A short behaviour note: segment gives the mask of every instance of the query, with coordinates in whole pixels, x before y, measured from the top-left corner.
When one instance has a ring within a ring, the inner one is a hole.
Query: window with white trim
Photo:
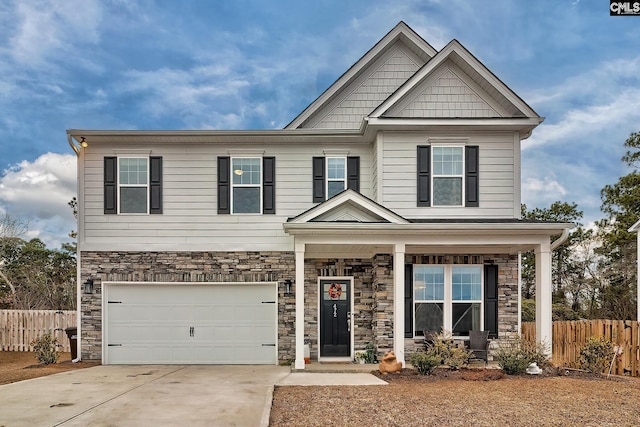
[[[433,146],[432,149],[432,206],[462,206],[464,198],[463,190],[464,188],[464,147],[460,146]]]
[[[118,162],[119,213],[140,213],[144,214],[148,213],[148,187],[149,177],[148,158],[127,158],[119,157]]]
[[[413,270],[414,314],[414,336],[422,336],[425,331],[434,331],[439,332],[443,329],[447,331],[451,331],[454,336],[468,336],[470,330],[483,330],[483,266],[475,265],[415,265]]]
[[[254,213],[258,214],[262,212],[262,158],[256,157],[250,158],[231,158],[231,181],[232,185],[231,196],[232,213],[236,214],[241,213]]]
[[[346,171],[346,157],[326,157],[326,174],[327,178],[326,183],[327,187],[326,191],[327,199],[330,198],[343,191],[347,188]]]

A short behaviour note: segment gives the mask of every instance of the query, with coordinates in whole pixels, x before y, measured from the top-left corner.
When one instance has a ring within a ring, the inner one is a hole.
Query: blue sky
[[[30,221],[29,237],[41,237],[50,247],[58,247],[75,224],[67,203],[75,194],[75,158],[66,140],[65,129],[273,129],[287,124],[402,19],[438,50],[454,37],[546,119],[523,144],[523,202],[530,207],[545,207],[558,200],[576,203],[585,213],[585,224],[601,218],[599,189],[629,172],[620,161],[624,140],[640,127],[640,16],[611,17],[606,0],[397,0],[237,1],[7,0],[0,3],[0,211]]]

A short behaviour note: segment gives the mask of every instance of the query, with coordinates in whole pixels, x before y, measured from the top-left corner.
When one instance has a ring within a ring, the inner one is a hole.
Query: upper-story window
[[[432,200],[432,206],[462,206],[463,196],[463,183],[464,179],[463,170],[464,157],[463,152],[463,147],[441,147],[437,146],[432,148],[432,185],[433,189]]]
[[[312,190],[313,202],[322,202],[334,196],[348,188],[360,192],[360,157],[354,156],[334,157],[313,157],[312,162]]]
[[[432,206],[437,207],[479,207],[479,147],[467,145],[443,145],[436,144],[431,146],[417,146],[417,206],[424,207]]]
[[[119,196],[119,213],[148,213],[148,158],[118,158]]]
[[[162,198],[162,157],[156,156],[149,157],[104,157],[104,214],[159,214],[163,213]]]
[[[326,191],[328,199],[343,191],[347,188],[346,175],[346,157],[328,157],[326,160],[327,173],[326,171],[327,181],[327,187]]]
[[[275,157],[232,157],[222,156],[217,158],[218,176],[218,214],[275,214]]]
[[[231,194],[232,202],[232,213],[260,213],[262,208],[262,177],[261,158],[231,158],[232,180],[232,190]]]

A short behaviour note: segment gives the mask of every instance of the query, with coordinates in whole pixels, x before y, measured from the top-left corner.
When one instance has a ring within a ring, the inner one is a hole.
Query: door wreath
[[[332,299],[338,298],[341,296],[342,292],[342,288],[341,284],[334,283],[333,285],[332,283],[328,291],[329,295]]]

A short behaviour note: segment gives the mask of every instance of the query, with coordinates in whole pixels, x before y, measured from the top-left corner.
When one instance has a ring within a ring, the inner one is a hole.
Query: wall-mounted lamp
[[[87,148],[89,145],[85,138],[86,137],[81,137],[80,146],[84,148]]]
[[[286,295],[290,295],[292,292],[292,282],[290,279],[286,279],[285,281],[284,279],[284,294]]]
[[[83,287],[83,289],[85,294],[92,294],[93,292],[93,286],[94,284],[93,279],[88,279],[84,282]]]

